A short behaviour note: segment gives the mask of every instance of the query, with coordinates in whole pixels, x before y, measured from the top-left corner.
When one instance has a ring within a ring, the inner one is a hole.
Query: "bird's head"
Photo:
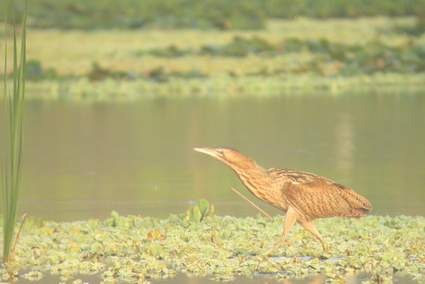
[[[233,168],[246,168],[255,165],[255,162],[234,149],[226,148],[194,148],[195,151],[208,155],[228,165]]]

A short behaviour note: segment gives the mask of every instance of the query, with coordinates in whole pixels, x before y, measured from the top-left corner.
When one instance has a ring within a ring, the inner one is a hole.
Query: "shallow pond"
[[[382,95],[374,94],[340,96],[318,95],[287,96],[264,98],[230,98],[226,100],[213,98],[149,99],[134,102],[114,104],[110,103],[86,104],[63,102],[46,102],[31,100],[27,105],[25,128],[25,163],[21,210],[35,216],[58,221],[108,217],[113,209],[123,214],[162,216],[185,211],[196,199],[205,198],[215,205],[217,214],[241,216],[256,215],[256,211],[228,189],[233,186],[246,193],[239,181],[231,171],[223,165],[191,149],[196,146],[231,146],[250,156],[265,167],[281,167],[299,169],[323,175],[350,186],[370,199],[374,206],[374,215],[425,215],[425,177],[424,170],[425,150],[425,96],[420,94]],[[205,279],[196,279],[179,276],[172,283],[205,283]],[[318,278],[292,283],[321,283],[324,279]],[[258,278],[251,283],[278,283],[273,280]],[[263,204],[257,202],[273,215],[279,212]],[[57,278],[48,276],[43,282],[57,283]],[[394,280],[406,283],[407,279],[397,278]],[[361,277],[351,281],[355,283],[361,281]],[[246,283],[247,279],[240,279],[239,283]]]
[[[238,278],[230,283],[237,284],[321,284],[326,282],[322,276],[311,277],[301,280],[278,280],[260,276],[256,279],[242,278]],[[220,283],[214,280],[193,278],[190,278],[181,274],[176,277],[172,279],[167,279],[155,281],[155,283],[161,284],[164,283],[168,284],[172,283],[179,284],[215,284]],[[43,279],[43,283],[48,284],[58,283],[60,281],[59,277],[49,276]],[[353,284],[366,280],[365,275],[360,275],[346,280]],[[80,279],[89,283],[97,283],[99,280],[99,276],[95,275],[95,276],[83,277]],[[395,279],[395,283],[412,284],[417,283],[405,277],[400,277]],[[35,281],[26,280],[20,280],[19,283],[22,284],[31,284]]]
[[[28,101],[25,120],[25,165],[21,209],[31,215],[54,220],[71,220],[110,216],[111,209],[126,214],[161,216],[184,211],[193,200],[205,198],[215,205],[217,213],[244,216],[258,214],[228,188],[234,186],[247,194],[233,172],[219,162],[191,150],[196,146],[228,146],[238,149],[266,167],[282,167],[304,170],[330,177],[343,184],[348,185],[369,198],[374,206],[374,214],[406,215],[425,215],[425,185],[425,96],[421,94],[380,95],[376,94],[348,95],[339,96],[321,95],[299,95],[264,98],[236,98],[222,99],[206,98],[166,99],[162,98],[115,104],[88,104]],[[279,213],[265,205],[265,209],[272,213]]]

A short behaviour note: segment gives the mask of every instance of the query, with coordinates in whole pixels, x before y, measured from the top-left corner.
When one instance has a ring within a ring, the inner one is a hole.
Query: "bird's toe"
[[[287,247],[291,244],[290,240],[289,240],[285,238],[278,238],[280,239],[275,242],[274,243],[271,248],[267,250],[265,254],[268,255],[269,255],[276,252],[277,251],[281,248],[283,247]]]

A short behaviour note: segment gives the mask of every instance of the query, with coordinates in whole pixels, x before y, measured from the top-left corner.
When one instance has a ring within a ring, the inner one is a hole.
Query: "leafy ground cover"
[[[30,30],[27,71],[28,85],[28,98],[57,99],[80,101],[123,100],[157,96],[222,96],[291,94],[323,91],[335,94],[364,91],[401,92],[422,89],[425,81],[425,38],[423,34],[400,33],[399,28],[409,29],[415,25],[415,19],[410,17],[398,18],[379,17],[375,18],[316,20],[312,19],[279,20],[269,21],[265,30],[257,31],[220,31],[168,30],[84,31]]]
[[[395,49],[401,53],[420,52],[415,49],[424,46],[425,37],[397,33],[394,26],[411,27],[415,21],[411,18],[370,18],[352,20],[341,19],[325,20],[301,19],[282,21],[271,21],[265,31],[212,31],[204,32],[193,30],[168,30],[124,31],[98,31],[90,32],[78,31],[32,30],[29,33],[28,59],[39,62],[44,71],[55,70],[58,76],[85,76],[92,70],[95,63],[111,71],[142,73],[161,68],[168,72],[179,72],[197,70],[211,76],[230,72],[239,73],[250,73],[265,67],[283,69],[287,63],[297,64],[306,62],[319,55],[319,50],[314,48],[314,42],[318,46],[326,44],[328,49],[337,49],[349,54],[351,46],[356,48],[356,52],[361,52],[361,48],[374,48],[378,54],[384,55],[387,50]],[[271,49],[270,56],[263,56],[262,51],[266,48]],[[250,56],[227,56],[233,53]]]
[[[377,0],[370,2],[363,0],[335,0],[331,2],[324,0],[311,1],[307,0],[292,1],[288,0],[236,0],[232,1],[220,0],[207,0],[203,1],[189,0],[173,0],[165,1],[147,0],[143,1],[133,0],[124,0],[118,1],[108,0],[100,1],[68,0],[57,1],[53,0],[39,0],[30,4],[29,12],[30,24],[37,27],[46,28],[75,29],[145,28],[160,27],[211,29],[263,29],[268,18],[290,18],[302,16],[322,18],[337,17],[388,16],[421,15],[425,9],[424,0]],[[2,1],[0,5],[0,10],[5,7]]]
[[[305,64],[300,65],[298,70],[294,70],[294,72],[303,72],[309,71],[323,75],[327,75],[320,66],[324,64],[334,64],[333,75],[350,75],[362,73],[367,74],[386,71],[387,72],[408,73],[425,72],[425,45],[409,42],[401,46],[388,46],[378,41],[368,42],[365,44],[345,45],[331,42],[325,39],[315,40],[300,40],[296,38],[290,38],[278,44],[273,44],[260,37],[255,36],[253,37],[234,37],[231,42],[224,45],[211,45],[201,46],[200,50],[180,49],[173,45],[163,49],[157,49],[149,50],[147,54],[160,57],[177,57],[186,56],[192,54],[201,56],[206,55],[214,56],[237,57],[245,57],[251,55],[257,55],[265,57],[269,57],[305,51],[317,56]]]
[[[23,278],[39,280],[48,274],[58,275],[64,281],[88,275],[96,275],[107,283],[119,280],[133,283],[173,277],[178,273],[221,280],[230,280],[237,276],[250,277],[261,275],[276,278],[301,278],[323,273],[330,281],[341,281],[347,277],[362,272],[368,273],[371,282],[390,281],[396,275],[406,276],[420,281],[425,281],[425,217],[401,217],[371,216],[359,219],[323,219],[316,222],[326,241],[331,244],[331,252],[323,254],[319,245],[309,234],[297,226],[290,234],[291,246],[281,246],[267,254],[281,234],[282,216],[277,216],[272,219],[258,218],[242,218],[212,215],[212,208],[191,208],[186,214],[172,215],[165,219],[140,216],[121,216],[114,211],[106,220],[92,220],[62,223],[29,219],[25,225],[18,244],[14,263],[6,269],[1,267],[2,279]]]

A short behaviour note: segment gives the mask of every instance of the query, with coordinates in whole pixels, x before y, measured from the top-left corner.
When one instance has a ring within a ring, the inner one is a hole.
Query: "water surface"
[[[420,94],[384,95],[373,94],[353,95],[348,94],[341,96],[320,95],[286,96],[267,98],[252,98],[211,99],[205,98],[171,99],[147,99],[137,102],[114,104],[107,103],[88,105],[73,103],[28,101],[25,119],[25,163],[21,210],[35,216],[56,220],[73,220],[108,216],[113,209],[121,213],[161,216],[182,212],[195,200],[205,198],[215,205],[217,213],[245,216],[258,213],[228,189],[233,186],[248,194],[232,171],[219,162],[191,150],[196,146],[228,146],[238,149],[266,167],[280,167],[304,170],[326,176],[351,187],[369,198],[374,206],[374,214],[405,215],[425,215],[425,96]],[[272,213],[279,213],[265,204],[265,209]]]

